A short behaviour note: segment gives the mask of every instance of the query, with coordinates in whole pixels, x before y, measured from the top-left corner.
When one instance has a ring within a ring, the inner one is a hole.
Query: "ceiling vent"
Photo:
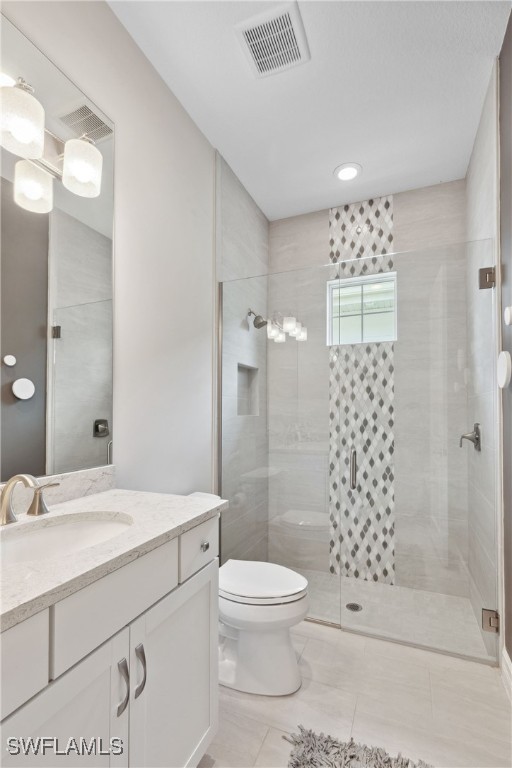
[[[263,77],[280,72],[303,63],[310,59],[309,49],[301,16],[296,2],[278,6],[237,25],[236,32],[252,68],[257,77]]]
[[[111,135],[113,131],[103,120],[86,105],[83,105],[60,118],[60,121],[63,123],[78,137],[85,135],[96,143]]]

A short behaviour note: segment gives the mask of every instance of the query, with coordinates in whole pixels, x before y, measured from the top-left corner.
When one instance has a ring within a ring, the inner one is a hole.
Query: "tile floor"
[[[244,694],[220,687],[220,731],[200,764],[200,768],[243,768],[250,766],[286,768],[291,745],[281,737],[296,730],[298,724],[346,740],[351,736],[359,742],[383,747],[392,754],[402,753],[413,760],[423,759],[437,768],[509,768],[512,764],[511,735],[511,707],[498,670],[485,665],[358,635],[305,621],[292,633],[303,676],[303,686],[297,693],[286,697],[266,697]]]
[[[469,598],[459,597],[399,586],[393,586],[344,577],[341,582],[341,626],[354,630],[411,643],[479,659],[489,659]],[[326,572],[300,569],[308,581],[310,600],[310,617],[340,624],[340,577]],[[356,613],[350,612],[345,606],[349,601],[363,604],[363,611]]]

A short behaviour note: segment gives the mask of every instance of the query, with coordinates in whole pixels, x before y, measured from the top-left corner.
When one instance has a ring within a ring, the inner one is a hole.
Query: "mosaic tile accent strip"
[[[330,209],[329,215],[330,259],[333,264],[343,260],[370,257],[389,253],[392,247],[393,239],[393,196],[386,196]]]
[[[389,583],[394,583],[394,473],[393,458],[394,446],[393,425],[394,371],[393,360],[394,344],[375,343],[330,348],[330,477],[329,482],[331,533],[330,546],[330,568],[333,573]],[[393,196],[386,196],[331,209],[329,213],[330,261],[339,265],[338,278],[362,276],[393,270],[392,248],[393,240]],[[349,487],[350,449],[356,447],[359,466],[357,491],[351,491]]]
[[[330,480],[329,484],[331,533],[330,548],[330,573],[394,584],[394,372],[394,345],[391,341],[332,347],[330,353]],[[350,489],[350,455],[352,448],[356,449],[358,469],[356,490]]]
[[[339,262],[337,269],[338,273],[337,276],[339,279],[363,276],[393,271],[394,265],[392,256],[382,255],[370,258],[352,259],[347,261]]]

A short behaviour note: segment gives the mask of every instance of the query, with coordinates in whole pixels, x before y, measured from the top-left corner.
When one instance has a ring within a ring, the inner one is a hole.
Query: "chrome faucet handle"
[[[48,488],[52,487],[56,487],[61,484],[58,482],[51,482],[44,485],[37,487],[34,492],[34,496],[30,506],[27,512],[27,515],[39,516],[50,512],[43,497],[43,491]]]
[[[14,489],[18,482],[22,482],[25,487],[38,488],[38,481],[32,475],[26,474],[18,474],[9,479],[5,484],[0,495],[0,526],[3,526],[17,521],[17,519],[12,507],[12,494]]]

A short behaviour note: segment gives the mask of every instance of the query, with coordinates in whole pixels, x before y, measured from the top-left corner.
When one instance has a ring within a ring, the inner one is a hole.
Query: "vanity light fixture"
[[[3,85],[0,90],[1,106],[0,129],[0,144],[7,150],[23,158],[32,159],[42,158],[44,146],[44,127],[45,115],[43,107],[33,95],[34,89],[20,76],[14,86]]]
[[[11,87],[15,85],[16,81],[16,80],[7,74],[2,72],[0,72],[0,87]]]
[[[287,333],[290,338],[294,338],[298,341],[307,341],[307,328],[293,316],[283,316],[278,313],[273,320],[268,320],[267,329],[267,338],[277,343],[285,343]]]
[[[357,163],[352,162],[348,163],[345,163],[336,167],[334,171],[334,174],[337,179],[341,181],[350,181],[356,178],[362,171],[362,166]]]
[[[21,207],[31,212],[38,213],[49,213],[53,207],[53,178],[51,174],[27,160],[20,160],[15,164],[14,183],[14,200]]]
[[[101,153],[95,146],[93,141],[84,135],[79,139],[71,139],[66,142],[64,150],[62,181],[66,188],[79,196],[91,198],[99,196],[101,187],[102,169],[103,158]]]

